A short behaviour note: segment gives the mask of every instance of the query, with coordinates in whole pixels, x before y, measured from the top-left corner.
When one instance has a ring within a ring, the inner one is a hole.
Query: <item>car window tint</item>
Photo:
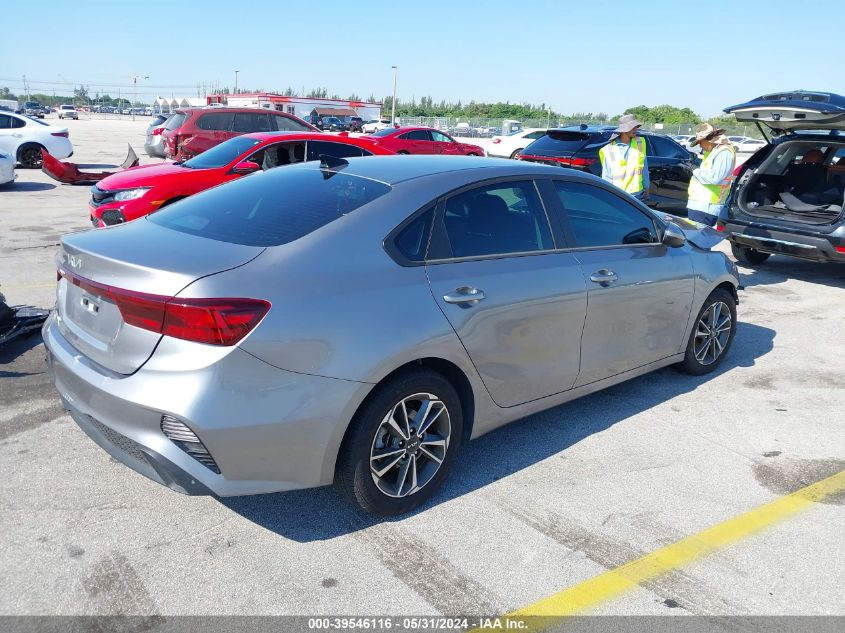
[[[12,128],[12,124],[13,118],[7,115],[0,114],[0,129],[8,129]]]
[[[424,141],[430,141],[431,139],[428,130],[412,130],[401,137],[409,140]]]
[[[436,131],[431,131],[430,133],[434,141],[438,142],[442,142],[451,143],[452,139],[440,132]]]
[[[311,131],[312,129],[303,122],[291,117],[276,115],[271,116],[275,123],[275,129],[279,131]]]
[[[397,250],[406,258],[411,261],[418,262],[423,261],[425,258],[434,211],[432,209],[417,217],[403,229],[399,232],[394,241]]]
[[[171,116],[166,123],[165,128],[168,131],[172,131],[178,129],[184,122],[187,118],[185,114],[181,113],[176,113]]]
[[[196,126],[202,130],[216,131],[229,130],[232,115],[227,113],[212,113],[202,115],[197,121]]]
[[[189,197],[148,216],[147,221],[181,232],[218,241],[251,246],[268,247],[277,246],[294,241],[352,212],[389,192],[391,187],[383,183],[337,172],[327,177],[320,168],[291,168],[273,169],[214,188]]]
[[[445,204],[444,223],[454,257],[465,257],[538,251],[553,248],[552,238],[544,210],[531,181],[491,185],[471,190],[449,198]]]
[[[241,133],[264,132],[270,131],[270,124],[269,115],[262,113],[235,113],[232,131]]]
[[[658,236],[652,219],[623,198],[605,189],[580,183],[555,181],[555,186],[565,210],[565,214],[574,236],[576,247],[592,247],[626,245],[658,242]]]
[[[358,157],[365,155],[371,155],[370,153],[354,145],[342,143],[322,141],[308,141],[306,151],[307,161],[319,160],[320,156],[324,154],[339,158]]]
[[[681,158],[685,159],[688,158],[688,152],[675,143],[665,138],[657,136],[649,137],[649,139],[654,145],[654,154],[648,154],[651,155],[655,155],[666,158]]]
[[[234,137],[198,155],[182,164],[184,168],[193,169],[205,169],[222,167],[228,164],[260,143],[260,140],[246,137]]]
[[[545,135],[547,133],[544,131],[535,131],[525,136],[525,138],[535,140]]]

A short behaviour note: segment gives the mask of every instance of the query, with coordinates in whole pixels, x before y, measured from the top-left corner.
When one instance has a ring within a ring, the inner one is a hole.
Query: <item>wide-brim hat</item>
[[[702,123],[697,126],[695,132],[695,138],[689,142],[689,146],[695,146],[704,140],[711,140],[724,134],[725,130],[720,128],[716,128],[712,125],[708,123]]]
[[[642,126],[642,123],[638,122],[633,114],[626,114],[620,117],[617,128],[613,132],[614,135],[631,132]]]

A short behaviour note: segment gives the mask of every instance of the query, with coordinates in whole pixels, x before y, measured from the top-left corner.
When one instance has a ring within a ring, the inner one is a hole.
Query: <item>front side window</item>
[[[444,209],[444,225],[454,258],[540,251],[554,248],[546,215],[532,180],[490,185],[472,190],[453,196],[446,201]]]
[[[436,131],[431,131],[431,135],[434,141],[438,142],[451,143],[453,142],[451,138],[444,134],[440,132]]]
[[[582,248],[657,243],[659,239],[653,220],[647,215],[625,199],[607,190],[596,186],[573,182],[555,181],[555,187],[564,208],[565,215],[575,239],[575,246]]]

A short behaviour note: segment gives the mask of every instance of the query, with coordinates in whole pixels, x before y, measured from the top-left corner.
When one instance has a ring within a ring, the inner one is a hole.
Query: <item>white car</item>
[[[68,104],[64,104],[59,106],[58,112],[58,119],[68,118],[78,120],[78,114],[73,105]]]
[[[751,138],[734,145],[738,153],[753,153],[766,146],[768,144],[762,140],[752,139]]]
[[[375,120],[366,122],[362,126],[362,132],[366,134],[370,134],[385,129],[392,127],[391,121],[386,119],[382,119],[380,120]]]
[[[16,177],[17,177],[14,170],[16,162],[15,160],[11,155],[0,153],[0,185],[15,181]]]
[[[69,139],[69,133],[67,127],[59,127],[22,115],[6,112],[0,112],[0,153],[11,155],[22,167],[31,168],[40,168],[42,163],[41,149],[45,148],[51,155],[60,160],[71,156],[73,152],[73,147]]]
[[[487,152],[489,156],[493,156],[510,158],[514,158],[533,141],[546,135],[546,128],[527,128],[508,135],[492,137],[491,141],[487,148]]]

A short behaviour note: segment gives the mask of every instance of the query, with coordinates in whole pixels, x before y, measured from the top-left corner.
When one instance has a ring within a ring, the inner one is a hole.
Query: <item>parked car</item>
[[[487,154],[491,156],[514,158],[536,139],[540,138],[546,134],[546,128],[526,128],[505,136],[493,136]]]
[[[364,137],[372,140],[380,146],[388,149],[398,154],[441,154],[479,156],[485,156],[484,149],[476,145],[467,144],[458,142],[447,134],[436,129],[424,127],[404,127],[402,128],[388,128]]]
[[[165,145],[163,134],[167,121],[172,115],[158,114],[147,127],[144,149],[148,156],[160,158],[166,158]]]
[[[648,203],[651,207],[685,216],[689,182],[696,159],[695,155],[667,136],[650,133],[639,133],[646,141],[650,185]],[[580,125],[551,130],[544,136],[532,142],[516,157],[521,160],[537,162],[575,169],[601,176],[601,165],[599,157],[599,149],[610,141],[614,126],[598,126]]]
[[[40,103],[36,101],[29,101],[24,103],[23,114],[32,117],[43,118],[48,112],[47,108]]]
[[[378,120],[371,120],[363,123],[362,128],[362,132],[366,134],[371,134],[377,132],[381,130],[390,128],[394,127],[389,119],[382,119]]]
[[[350,117],[347,123],[347,130],[351,132],[362,132],[363,122],[362,117],[354,116]]]
[[[465,137],[470,137],[475,136],[475,129],[467,123],[459,123],[452,129],[452,133],[454,136]]]
[[[727,136],[728,139],[731,143],[735,147],[739,144],[747,140],[749,140],[749,137],[743,136]]]
[[[61,119],[68,118],[78,120],[78,114],[75,108],[72,104],[64,104],[59,106],[58,111],[58,118]]]
[[[45,149],[53,156],[58,159],[63,159],[73,155],[73,148],[67,128],[50,125],[42,121],[27,116],[10,113],[0,113],[0,152],[13,156],[22,167],[29,168],[40,168],[42,163],[41,148]]]
[[[766,141],[755,139],[750,139],[750,138],[734,146],[737,152],[742,153],[754,153],[767,145]]]
[[[731,242],[733,255],[745,265],[756,266],[765,262],[771,254],[783,254],[810,260],[845,262],[845,136],[845,97],[833,93],[795,91],[765,95],[725,109],[725,113],[734,114],[739,122],[754,122],[763,131],[766,126],[773,137],[739,168],[729,196],[726,215],[718,225]]]
[[[722,253],[710,250],[716,231],[679,220],[674,224],[592,175],[530,163],[492,159],[376,156],[275,169],[198,194],[140,221],[102,231],[75,232],[61,237],[57,304],[43,328],[49,373],[70,415],[95,442],[130,468],[179,492],[225,496],[272,492],[336,483],[354,502],[375,515],[400,514],[420,506],[436,492],[460,458],[462,444],[511,421],[674,363],[693,375],[714,371],[726,357],[736,330],[737,267]]]
[[[163,133],[166,156],[179,161],[193,157],[228,139],[242,134],[256,132],[290,131],[303,132],[320,130],[295,116],[280,111],[251,108],[218,108],[189,108],[175,110],[175,116],[168,120]]]
[[[15,159],[13,155],[0,152],[0,186],[14,181],[17,176],[14,169],[17,161]]]
[[[277,132],[241,135],[230,139],[184,162],[146,165],[118,172],[101,180],[91,189],[92,195],[89,205],[89,216],[93,225],[99,227],[125,223],[153,212],[172,203],[214,186],[260,171],[301,162],[319,160],[323,154],[340,158],[393,153],[362,137],[330,136],[317,132]]]

